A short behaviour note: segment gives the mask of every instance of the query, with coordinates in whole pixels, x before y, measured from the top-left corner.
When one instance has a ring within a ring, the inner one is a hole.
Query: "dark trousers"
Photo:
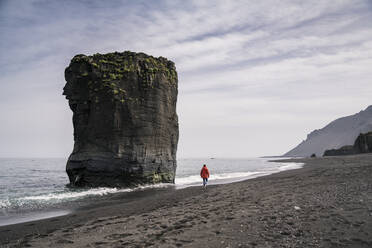
[[[203,186],[206,186],[208,182],[208,178],[203,178]]]

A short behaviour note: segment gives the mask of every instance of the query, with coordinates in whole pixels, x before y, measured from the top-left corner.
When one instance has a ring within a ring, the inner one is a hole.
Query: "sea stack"
[[[74,141],[74,149],[67,162],[66,170],[72,186],[80,186],[97,187],[101,186],[116,187],[129,187],[143,184],[164,183],[174,183],[176,167],[176,154],[179,134],[178,121],[176,106],[178,90],[178,78],[174,63],[162,57],[157,58],[141,53],[127,52],[120,53],[96,54],[91,56],[77,55],[72,59],[70,64],[65,71],[66,84],[63,92],[73,113]]]

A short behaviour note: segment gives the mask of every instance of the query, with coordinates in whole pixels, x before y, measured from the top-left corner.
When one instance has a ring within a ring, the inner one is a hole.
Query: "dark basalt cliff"
[[[361,134],[359,135],[354,144],[354,148],[357,152],[358,153],[368,153],[372,152],[372,132],[367,132],[369,133]]]
[[[350,155],[357,154],[357,153],[352,145],[346,145],[348,146],[344,146],[338,149],[334,149],[326,150],[323,155],[324,156],[333,156]]]
[[[66,169],[71,185],[76,186],[130,186],[163,182],[168,183],[174,183],[176,164],[176,155],[178,140],[178,118],[176,112],[176,106],[178,90],[178,82],[176,69],[174,63],[162,57],[157,58],[141,53],[126,52],[122,53],[96,54],[92,56],[78,55],[74,57],[65,71],[66,84],[63,93],[69,101],[69,105],[73,113],[74,139],[75,143],[73,151],[68,160]]]
[[[329,156],[348,155],[364,153],[368,153],[372,152],[372,132],[369,132],[364,134],[360,134],[357,138],[354,143],[354,145],[344,146],[338,149],[334,149],[328,150],[325,151],[323,156]]]

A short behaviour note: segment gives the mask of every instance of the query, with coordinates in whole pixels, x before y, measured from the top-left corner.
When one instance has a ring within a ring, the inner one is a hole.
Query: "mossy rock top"
[[[94,71],[101,72],[103,78],[104,78],[108,81],[119,79],[129,73],[146,74],[164,73],[167,78],[172,82],[177,80],[177,74],[175,64],[171,61],[163,57],[158,57],[158,58],[142,53],[138,53],[127,51],[123,52],[116,52],[104,54],[99,54],[99,53],[89,56],[83,54],[75,55],[71,61],[70,66],[83,63],[89,64]],[[81,72],[82,77],[89,75],[87,71],[83,69]]]

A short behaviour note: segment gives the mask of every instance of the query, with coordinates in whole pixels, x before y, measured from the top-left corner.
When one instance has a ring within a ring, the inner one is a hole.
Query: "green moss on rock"
[[[84,79],[89,77],[89,81],[81,83],[87,83],[92,98],[102,91],[114,100],[122,103],[126,102],[124,98],[133,103],[140,103],[140,100],[133,100],[127,99],[126,90],[122,85],[124,82],[133,80],[139,83],[135,88],[139,87],[147,91],[151,91],[159,87],[159,84],[166,84],[172,87],[177,87],[178,82],[176,69],[174,63],[162,57],[158,58],[141,53],[137,53],[126,51],[122,53],[117,52],[105,54],[95,54],[91,56],[81,55],[77,55],[71,60],[70,67],[76,67],[80,72],[80,78]],[[94,102],[97,102],[93,99],[90,99]]]
[[[137,53],[126,51],[122,53],[114,52],[115,53],[101,54],[98,53],[91,56],[81,55],[83,54],[77,55],[72,59],[71,64],[85,62],[97,76],[101,73],[102,80],[107,82],[110,80],[121,80],[126,74],[131,73],[137,74],[141,77],[145,78],[149,75],[154,78],[158,75],[165,75],[170,83],[177,83],[177,75],[174,63],[162,57],[157,58],[141,53]],[[89,72],[83,71],[81,76],[87,76]]]

